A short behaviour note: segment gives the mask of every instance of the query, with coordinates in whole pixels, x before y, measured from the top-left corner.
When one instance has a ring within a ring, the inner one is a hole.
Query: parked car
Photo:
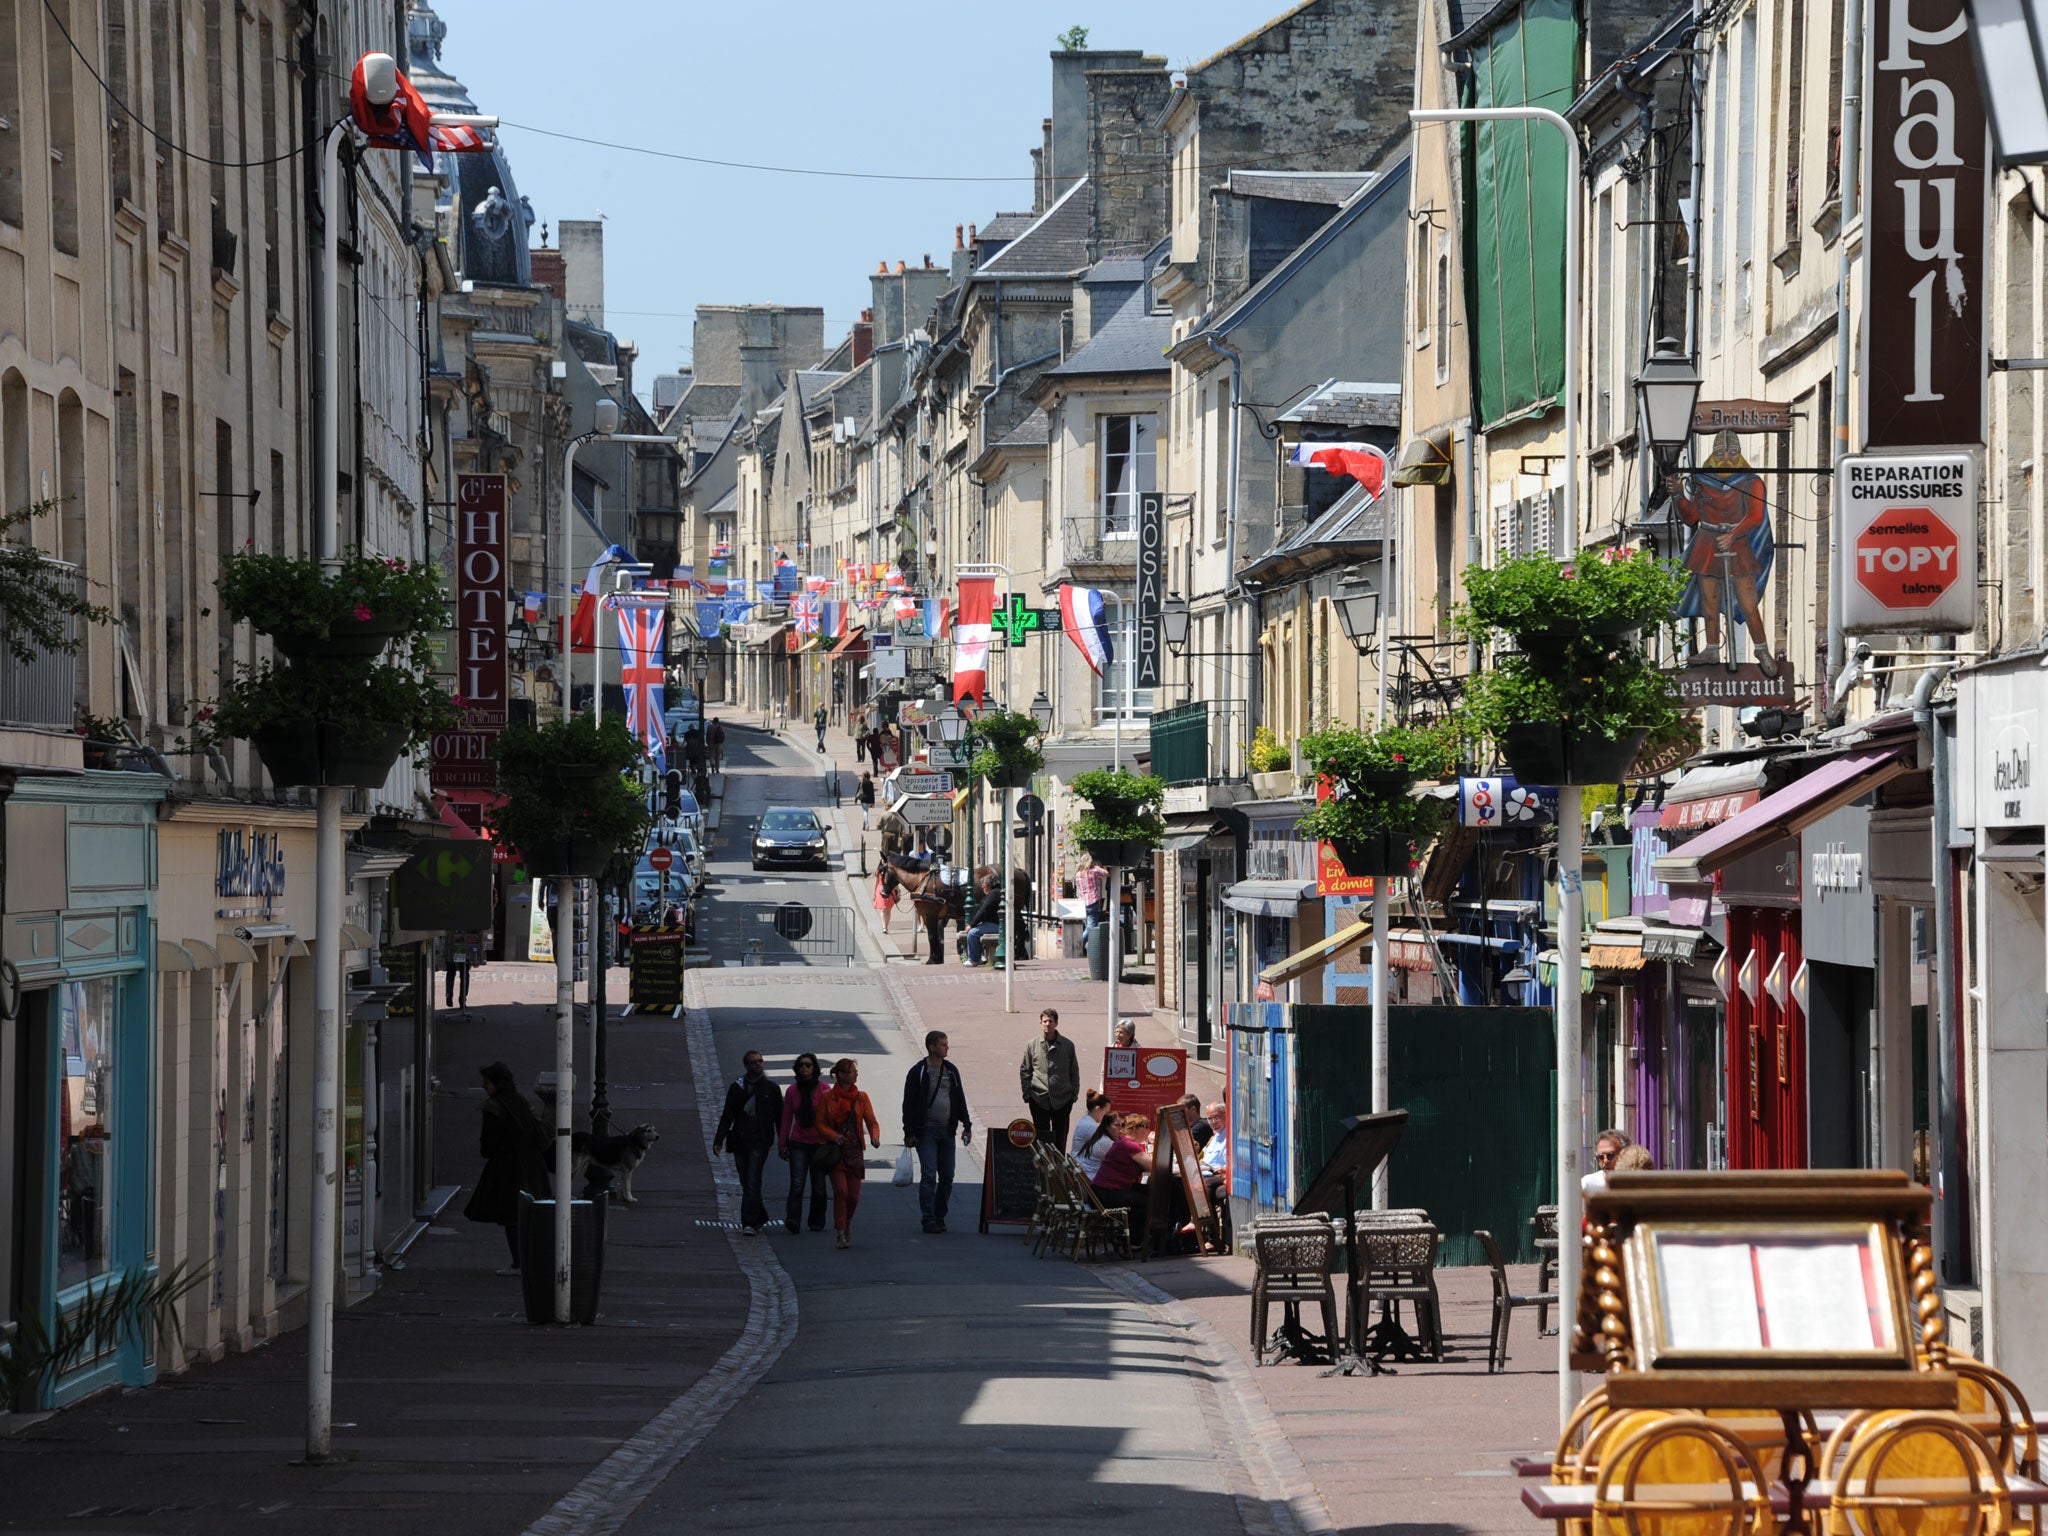
[[[824,826],[813,809],[792,807],[771,807],[764,812],[757,826],[752,845],[752,868],[759,871],[771,865],[807,867],[828,871],[830,867]]]
[[[664,722],[671,739],[677,739],[693,724],[700,724],[702,720],[701,703],[693,691],[684,688],[669,701],[664,713]]]

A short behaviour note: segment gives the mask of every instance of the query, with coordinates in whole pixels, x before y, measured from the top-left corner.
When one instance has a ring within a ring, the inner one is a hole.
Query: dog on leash
[[[572,1178],[585,1181],[586,1194],[593,1194],[607,1188],[621,1203],[630,1207],[637,1203],[632,1193],[632,1177],[660,1137],[658,1132],[651,1124],[642,1124],[627,1132],[616,1134],[601,1130],[574,1132],[571,1142]]]

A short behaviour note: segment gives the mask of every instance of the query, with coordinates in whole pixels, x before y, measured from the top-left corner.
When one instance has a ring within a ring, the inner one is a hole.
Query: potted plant
[[[1068,785],[1074,795],[1091,808],[1071,823],[1072,836],[1098,865],[1128,868],[1143,861],[1159,844],[1164,831],[1159,811],[1166,790],[1163,781],[1152,775],[1141,775],[1121,769],[1089,771],[1075,776]]]
[[[225,739],[248,739],[276,784],[379,787],[402,752],[459,723],[464,700],[449,693],[432,675],[412,666],[358,658],[277,664],[269,662],[239,669],[217,702],[197,712],[195,736],[200,744]]]
[[[423,645],[428,635],[448,626],[448,600],[437,567],[349,551],[330,568],[319,560],[255,552],[252,542],[230,557],[217,584],[225,612],[271,638],[277,651],[291,659],[379,657],[394,640]]]
[[[513,724],[500,734],[495,748],[502,802],[485,814],[493,836],[519,851],[529,873],[540,878],[600,876],[617,853],[636,848],[650,819],[641,788],[621,777],[641,759],[642,745],[619,716],[581,715],[540,724]]]
[[[985,711],[969,720],[968,744],[973,750],[967,766],[973,776],[986,779],[997,789],[1025,788],[1044,765],[1044,755],[1036,742],[1043,729],[1030,714],[1001,709]]]
[[[1304,735],[1300,744],[1304,759],[1329,789],[1296,826],[1310,838],[1329,844],[1349,875],[1407,875],[1419,850],[1435,837],[1449,817],[1449,804],[1436,798],[1419,799],[1411,792],[1418,778],[1441,779],[1455,770],[1458,752],[1455,733],[1446,726],[1413,727],[1394,725],[1370,731],[1339,725]]]
[[[127,733],[121,721],[108,717],[99,717],[80,706],[75,713],[74,733],[84,738],[84,766],[93,769],[104,769],[110,766],[114,751],[128,740]]]
[[[1297,789],[1292,756],[1288,743],[1270,727],[1262,725],[1256,728],[1247,755],[1254,795],[1262,799],[1282,798],[1292,795]]]
[[[1493,741],[1509,770],[1525,784],[1585,784],[1625,780],[1647,738],[1671,738],[1684,729],[1684,712],[1674,683],[1643,650],[1638,632],[1669,623],[1683,592],[1683,576],[1648,551],[1607,550],[1570,562],[1536,554],[1467,573],[1468,600],[1456,618],[1465,635],[1514,647],[1496,654],[1492,668],[1469,681],[1464,712],[1468,725]]]

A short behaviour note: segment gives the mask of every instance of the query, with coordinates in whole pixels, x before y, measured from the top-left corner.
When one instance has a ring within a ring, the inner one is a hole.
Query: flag
[[[906,596],[895,598],[893,605],[894,616],[899,624],[908,624],[919,618],[919,605],[916,599]]]
[[[1063,630],[1079,651],[1094,673],[1100,676],[1105,666],[1114,659],[1111,637],[1105,621],[1104,593],[1100,590],[1064,584],[1058,590]]]
[[[807,595],[796,599],[792,606],[796,633],[815,636],[819,631],[820,615],[820,599]]]
[[[524,592],[521,599],[523,620],[530,626],[539,622],[545,610],[546,596],[541,592]]]
[[[831,637],[841,637],[845,635],[847,627],[846,612],[848,605],[841,600],[828,600],[823,605],[823,616],[821,622],[821,634]]]
[[[700,636],[715,636],[720,633],[722,625],[726,622],[725,603],[715,600],[701,600],[697,605],[697,629]]]
[[[772,588],[773,595],[777,598],[792,596],[798,591],[799,575],[796,565],[787,558],[778,556],[775,561]]]
[[[626,562],[631,556],[621,545],[613,544],[593,562],[581,587],[577,589],[571,621],[571,640],[573,653],[593,654],[597,645],[597,618],[600,591],[606,568],[616,562]]]
[[[431,148],[433,135],[430,108],[402,72],[394,71],[396,90],[395,99],[380,107],[369,100],[366,67],[372,55],[366,54],[358,61],[350,78],[349,97],[352,116],[372,147],[416,151],[426,169],[432,170]]]
[[[970,696],[983,703],[986,699],[988,655],[990,646],[994,603],[994,577],[964,577],[959,580],[958,618],[954,627],[955,651],[953,678],[954,702]]]
[[[617,612],[622,662],[622,680],[629,728],[645,744],[658,772],[665,772],[666,729],[664,715],[665,656],[663,642],[666,613],[661,607],[632,608],[622,606]]]
[[[1376,499],[1382,494],[1388,481],[1389,469],[1386,453],[1375,445],[1359,442],[1323,443],[1305,442],[1296,445],[1287,461],[1296,466],[1317,468],[1331,473],[1347,475],[1359,482]]]
[[[942,597],[926,598],[923,603],[923,631],[926,638],[937,640],[945,637],[949,633],[951,616],[949,601]]]
[[[817,594],[826,591],[831,584],[830,578],[820,575],[808,575],[803,578],[803,590],[809,593]]]

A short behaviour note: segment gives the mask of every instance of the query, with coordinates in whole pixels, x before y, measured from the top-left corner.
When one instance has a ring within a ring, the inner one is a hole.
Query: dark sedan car
[[[812,809],[777,807],[765,811],[756,830],[752,846],[752,866],[757,872],[770,865],[791,865],[829,869],[824,826]]]

